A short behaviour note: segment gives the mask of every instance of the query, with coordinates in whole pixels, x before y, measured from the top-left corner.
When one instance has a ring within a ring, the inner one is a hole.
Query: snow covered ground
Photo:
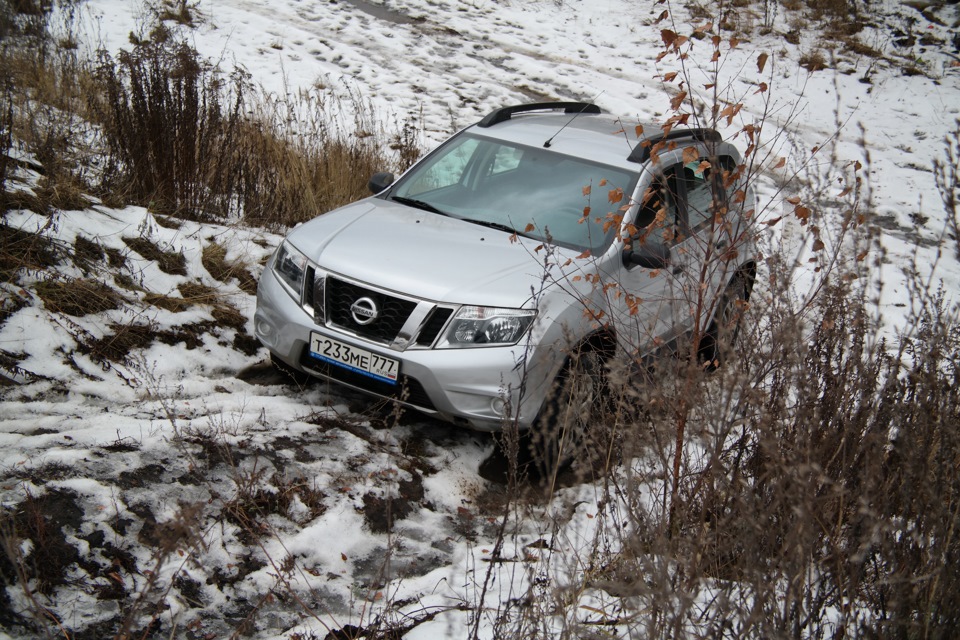
[[[506,603],[524,596],[542,553],[575,580],[577,540],[590,537],[600,497],[592,486],[568,487],[555,496],[556,505],[574,505],[561,531],[539,531],[536,521],[513,523],[499,562],[489,563],[505,498],[490,439],[413,415],[397,416],[365,399],[319,383],[303,387],[275,373],[252,338],[253,291],[248,284],[281,238],[264,230],[170,221],[139,207],[58,212],[52,220],[29,211],[9,212],[5,224],[46,234],[73,248],[80,237],[102,248],[84,257],[73,249],[60,273],[81,288],[107,270],[125,276],[122,301],[82,317],[42,304],[35,289],[3,285],[4,310],[13,310],[0,327],[0,348],[18,362],[3,371],[14,383],[0,388],[0,499],[6,506],[28,502],[60,526],[48,536],[49,562],[68,571],[49,569],[36,597],[79,637],[104,637],[136,601],[142,626],[155,617],[159,637],[226,637],[239,628],[255,638],[324,637],[329,631],[394,623],[410,638],[465,637],[491,566],[493,573],[479,615],[482,638]],[[654,63],[663,43],[656,19],[664,6],[629,1],[259,0],[201,0],[198,26],[189,32],[199,52],[226,67],[241,65],[268,91],[284,93],[321,84],[356,91],[394,122],[416,121],[427,148],[500,105],[555,99],[593,100],[608,111],[662,120],[670,98],[659,76],[675,68],[670,58]],[[952,46],[895,45],[884,28],[865,32],[896,64],[847,51],[814,74],[799,66],[801,56],[819,48],[819,32],[781,16],[773,31],[759,36],[761,15],[745,8],[737,18],[753,28],[724,59],[718,86],[745,103],[740,123],[760,117],[765,105],[753,89],[761,80],[770,84],[772,121],[787,128],[775,151],[795,167],[836,136],[834,151],[841,164],[858,159],[867,167],[871,211],[882,224],[886,260],[882,312],[895,328],[906,289],[899,272],[914,257],[951,296],[960,290],[960,275],[931,168],[943,151],[943,137],[960,117],[960,68]],[[117,50],[149,22],[144,6],[125,0],[87,0],[78,15],[83,44]],[[903,5],[887,1],[889,23],[949,42],[952,30]],[[0,625],[16,638],[11,611],[24,613],[32,606],[26,594],[10,586],[0,598]],[[761,188],[762,207],[782,209],[776,171],[770,169]],[[184,263],[165,266],[134,240],[141,237]],[[225,275],[211,268],[216,249],[236,268]],[[830,152],[815,155],[810,173],[826,175]],[[677,31],[693,20],[685,9],[674,7]],[[772,57],[762,76],[754,60],[763,51]],[[949,25],[958,18],[956,5],[938,14]],[[904,75],[905,64],[921,65],[924,75]],[[546,554],[542,541],[553,536],[555,552]],[[24,168],[22,185],[37,178]]]

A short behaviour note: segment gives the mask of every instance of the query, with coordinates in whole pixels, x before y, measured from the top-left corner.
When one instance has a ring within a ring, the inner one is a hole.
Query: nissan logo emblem
[[[372,323],[379,316],[379,311],[375,301],[368,297],[363,297],[356,300],[350,307],[351,316],[358,325],[366,325]]]

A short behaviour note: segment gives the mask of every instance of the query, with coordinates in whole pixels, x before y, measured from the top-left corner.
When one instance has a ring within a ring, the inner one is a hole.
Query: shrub
[[[248,87],[245,76],[238,71],[225,80],[219,70],[206,64],[192,47],[184,42],[147,43],[137,44],[131,52],[121,52],[116,61],[104,50],[99,53],[97,77],[103,84],[106,96],[99,108],[109,151],[108,169],[103,188],[120,190],[135,202],[149,206],[161,213],[197,219],[220,218],[230,211],[230,188],[235,179],[231,159],[235,136]]]
[[[369,175],[394,165],[405,169],[419,154],[415,129],[407,123],[390,141],[371,108],[349,89],[344,100],[331,89],[319,89],[281,97],[255,94],[245,73],[237,69],[228,75],[207,63],[185,42],[168,39],[136,43],[132,52],[122,52],[116,59],[101,51],[97,73],[107,92],[97,109],[109,151],[104,190],[121,192],[133,201],[168,215],[206,220],[242,217],[250,223],[264,225],[292,225],[364,196]],[[396,160],[387,156],[387,148],[396,153]]]

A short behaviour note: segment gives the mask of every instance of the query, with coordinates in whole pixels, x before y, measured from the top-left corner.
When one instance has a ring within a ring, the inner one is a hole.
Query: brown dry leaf
[[[615,188],[608,193],[608,199],[610,203],[617,203],[622,201],[624,196],[623,190],[620,188]]]
[[[727,118],[727,123],[728,125],[732,124],[732,120],[739,112],[742,109],[743,105],[741,102],[736,104],[729,105],[722,110],[719,115],[720,118]]]
[[[768,53],[761,53],[757,59],[758,72],[763,73],[764,68],[766,63],[768,59]]]
[[[644,131],[644,129],[642,125],[638,124],[635,128],[635,133],[638,138],[642,136]]]
[[[675,96],[671,100],[671,109],[675,110],[679,109],[685,99],[687,95],[687,91],[681,91]]]
[[[699,152],[697,148],[693,146],[684,148],[682,156],[682,160],[684,164],[695,162],[699,159]]]
[[[585,196],[589,196],[591,193],[592,187],[589,185],[585,186],[584,186],[582,190],[582,194]]]

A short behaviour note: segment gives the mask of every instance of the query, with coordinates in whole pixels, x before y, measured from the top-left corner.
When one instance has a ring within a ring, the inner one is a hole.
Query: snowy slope
[[[550,503],[530,507],[545,512],[571,504],[559,530],[544,531],[538,520],[510,520],[504,561],[489,563],[506,496],[490,439],[413,415],[396,416],[391,410],[322,383],[301,387],[273,371],[250,336],[255,299],[241,272],[255,276],[281,238],[264,230],[167,221],[140,207],[57,212],[47,233],[69,248],[82,236],[105,251],[84,261],[68,248],[58,273],[75,287],[90,279],[111,278],[125,296],[113,308],[80,317],[45,307],[31,288],[3,286],[11,314],[0,327],[0,349],[18,356],[13,384],[0,388],[0,498],[5,506],[28,504],[62,526],[47,542],[67,575],[48,567],[49,583],[35,584],[40,600],[68,627],[99,638],[135,606],[137,629],[154,622],[158,637],[225,637],[243,627],[255,638],[324,637],[330,630],[396,624],[411,638],[463,638],[486,586],[479,629],[485,638],[502,606],[526,594],[541,555],[567,563],[552,573],[577,580],[579,544],[593,536],[601,490],[588,485],[563,488]],[[676,67],[674,60],[655,61],[661,47],[660,6],[619,0],[578,1],[307,0],[203,0],[198,6],[201,21],[189,33],[199,51],[227,68],[242,65],[267,92],[288,93],[320,84],[359,94],[394,122],[416,121],[427,148],[496,107],[521,102],[560,99],[594,100],[607,111],[663,120],[673,91],[658,78]],[[960,115],[960,69],[950,51],[896,48],[879,29],[875,37],[894,61],[924,59],[926,75],[904,75],[901,66],[843,52],[831,70],[808,73],[797,61],[818,45],[818,35],[801,29],[798,45],[783,36],[794,26],[780,23],[771,33],[746,37],[725,55],[718,85],[746,105],[730,131],[766,113],[788,133],[773,140],[774,152],[811,181],[842,175],[845,162],[861,160],[869,173],[869,210],[882,220],[886,260],[881,310],[895,331],[905,290],[900,271],[914,257],[950,295],[960,291],[960,274],[933,179],[932,162],[942,156],[943,137]],[[149,21],[147,8],[127,0],[87,0],[78,15],[85,46],[118,50]],[[917,11],[889,2],[890,22],[949,38],[950,27],[922,20]],[[125,239],[141,237],[184,261],[182,272],[171,274]],[[778,174],[771,162],[761,187],[762,206],[775,213],[784,209]],[[205,266],[204,252],[215,244],[242,270],[219,278]],[[6,223],[33,232],[47,225],[47,218],[24,210],[7,214]],[[33,606],[23,591],[9,587],[0,607],[26,614]],[[117,328],[133,324],[156,338],[142,343]],[[771,105],[753,90],[759,81],[770,83]],[[772,61],[761,75],[755,59],[768,51]],[[691,17],[675,6],[678,33]],[[126,357],[111,357],[125,339],[131,345]],[[23,169],[20,182],[27,189],[36,176]],[[544,553],[544,538],[556,545],[553,554]],[[740,16],[756,27],[760,14]],[[802,171],[814,147],[824,147]]]

